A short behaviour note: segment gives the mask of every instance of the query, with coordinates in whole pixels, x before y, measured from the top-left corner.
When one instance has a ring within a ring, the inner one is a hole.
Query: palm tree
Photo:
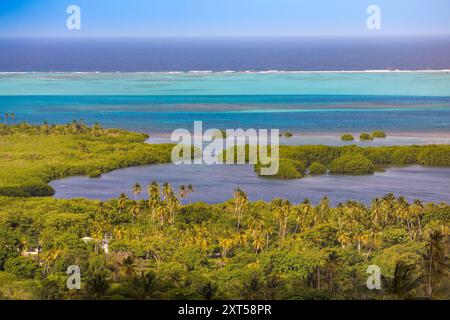
[[[136,202],[137,200],[137,196],[142,193],[142,188],[140,184],[139,183],[135,183],[132,188],[132,191],[134,195],[135,199]]]
[[[119,214],[122,214],[123,211],[126,207],[126,202],[128,199],[127,195],[125,193],[121,193],[118,199],[118,204]]]
[[[133,223],[136,221],[139,216],[140,212],[140,207],[139,203],[135,201],[129,209],[129,213],[132,215]]]
[[[398,299],[402,299],[409,298],[414,290],[418,287],[422,280],[421,276],[417,277],[415,275],[415,270],[414,266],[405,263],[400,261],[396,264],[393,277],[389,279],[383,276],[382,277],[382,281],[386,291],[390,294],[394,296]]]
[[[187,187],[185,185],[181,185],[179,189],[179,193],[180,199],[182,199],[186,197],[188,190],[187,192]]]
[[[7,125],[7,122],[9,115],[8,113],[5,113],[5,119],[4,117],[5,125]]]
[[[158,183],[154,181],[149,185],[148,185],[147,189],[149,201],[149,206],[151,210],[151,217],[152,223],[154,223],[158,213],[160,209],[161,201],[160,187]]]
[[[136,266],[137,268],[134,258],[131,256],[127,256],[127,257],[123,259],[120,265],[121,265],[122,273],[129,279],[134,276],[136,275]]]
[[[414,222],[412,221],[417,221],[417,225],[419,236],[420,238],[422,233],[421,219],[422,219],[425,212],[424,206],[420,200],[414,200],[413,205],[412,203],[409,207],[409,216],[411,220],[411,228]],[[414,239],[416,234],[416,231],[413,235],[412,233],[412,239]]]
[[[147,300],[152,299],[155,293],[155,285],[156,275],[152,272],[146,272],[145,274],[143,270],[139,276],[133,276],[129,282],[128,287],[129,285],[130,293],[132,298],[138,300]]]
[[[103,274],[98,273],[88,278],[86,283],[87,285],[86,289],[89,296],[96,300],[100,300],[101,298],[105,296],[110,287],[109,279]]]
[[[239,188],[236,188],[234,194],[234,213],[236,217],[237,215],[237,225],[236,232],[239,232],[240,225],[243,213],[248,204],[248,197],[246,193]]]
[[[253,235],[253,240],[252,244],[255,251],[255,253],[257,253],[261,251],[264,248],[265,244],[265,235],[260,231],[256,231],[258,232],[253,232],[252,237]]]
[[[163,200],[164,208],[167,212],[168,216],[168,222],[171,224],[175,223],[175,215],[180,206],[180,202],[170,184],[166,182],[166,183],[163,184],[163,189],[162,191],[164,199]],[[162,224],[164,220],[163,218],[162,222]]]
[[[232,247],[234,246],[235,242],[233,239],[229,238],[224,238],[219,240],[219,246],[222,250],[221,252],[221,256],[224,258],[226,258],[227,254]]]
[[[279,233],[280,241],[285,238],[286,234],[287,226],[287,222],[291,212],[291,204],[288,200],[276,199],[271,202],[274,208],[275,219],[276,218],[278,219],[279,229]]]
[[[309,223],[305,225],[310,226],[310,219],[312,215],[313,211],[313,208],[311,204],[309,199],[305,198],[300,207],[299,213],[302,215],[302,218],[301,218],[303,222],[307,221]]]
[[[11,113],[10,116],[12,121],[12,125],[14,125],[15,115],[15,113]]]
[[[433,293],[433,285],[447,275],[449,268],[448,258],[445,256],[445,252],[443,244],[444,235],[438,230],[432,230],[429,234],[426,240],[426,253],[422,255],[423,261],[423,265],[425,273],[426,281],[427,294],[431,297]]]
[[[337,237],[338,241],[341,245],[344,250],[347,246],[352,244],[352,236],[350,232],[344,231],[342,230],[337,233]]]

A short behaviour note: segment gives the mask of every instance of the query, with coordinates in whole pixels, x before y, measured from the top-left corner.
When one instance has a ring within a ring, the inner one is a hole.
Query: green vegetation
[[[336,174],[360,175],[373,174],[375,169],[373,164],[370,160],[365,157],[361,155],[353,155],[347,154],[349,155],[344,155],[336,159],[331,162],[329,168],[331,173]]]
[[[269,178],[286,179],[290,179],[301,178],[304,176],[306,169],[304,162],[296,160],[284,158],[280,158],[279,163],[279,169],[277,174],[272,176],[263,176]],[[261,164],[257,164],[255,166],[255,170],[259,175],[261,168]]]
[[[373,140],[373,138],[370,134],[366,133],[362,133],[361,135],[360,133],[360,140],[363,141],[369,141]]]
[[[450,208],[449,204],[425,204],[418,200],[410,202],[389,194],[367,206],[358,202],[348,201],[333,208],[326,197],[315,206],[307,199],[298,205],[279,198],[269,202],[250,202],[244,190],[236,189],[233,198],[223,204],[209,205],[204,203],[182,204],[195,189],[191,186],[182,186],[177,190],[167,183],[161,185],[155,182],[147,186],[137,183],[130,187],[133,200],[123,194],[118,198],[103,202],[84,199],[68,200],[32,196],[49,194],[46,183],[52,179],[75,174],[87,174],[93,177],[119,167],[169,161],[171,145],[155,146],[144,144],[145,135],[94,126],[90,128],[78,122],[64,126],[31,126],[24,124],[12,126],[0,126],[0,184],[2,192],[16,197],[0,196],[0,299],[387,299],[424,298],[449,299],[448,250]],[[280,174],[282,178],[303,176],[308,166],[312,172],[330,168],[350,174],[368,173],[374,166],[412,163],[437,166],[450,166],[450,146],[423,146],[363,148],[355,146],[337,147],[317,146],[281,147]],[[366,289],[367,267],[374,264],[380,266],[383,276],[382,291]],[[79,265],[82,275],[81,291],[66,289],[67,269],[69,265]]]
[[[104,129],[97,124],[92,127],[88,127],[80,122],[76,121],[67,125],[51,125],[32,126],[25,123],[12,126],[0,125],[0,195],[24,197],[53,195],[54,191],[47,183],[52,180],[73,175],[88,175],[92,177],[98,177],[103,173],[119,168],[148,164],[169,162],[172,145],[151,145],[142,143],[149,137],[145,134],[133,133],[115,129]]]
[[[383,131],[378,130],[373,132],[372,133],[372,138],[386,138],[387,136],[385,132]]]
[[[349,134],[344,134],[341,136],[341,140],[344,141],[354,141],[354,139],[353,135]]]
[[[132,200],[125,196],[105,202],[86,200],[59,200],[51,198],[0,198],[0,297],[14,299],[273,299],[375,299],[421,297],[449,299],[448,259],[448,224],[450,216],[450,206],[446,204],[424,204],[419,201],[411,203],[390,194],[380,199],[375,199],[370,206],[350,201],[333,208],[325,197],[316,207],[306,200],[297,205],[285,200],[275,199],[270,203],[249,201],[245,192],[237,189],[232,200],[222,204],[212,205],[201,203],[180,205],[181,193],[166,184],[162,186],[153,183],[146,188],[147,200]],[[385,281],[381,291],[366,289],[367,267],[373,264],[380,266]],[[67,278],[66,270],[69,265],[79,265],[82,273],[82,290],[68,290],[65,285]],[[102,238],[108,241],[108,253],[101,244]],[[34,248],[40,249],[37,255],[25,255]],[[392,284],[405,281],[402,291]],[[92,241],[84,242],[83,237],[91,237]]]
[[[344,146],[340,147],[324,146],[280,146],[280,173],[275,178],[291,179],[304,177],[306,169],[314,163],[320,164],[329,169],[332,162],[343,156],[353,156],[352,165],[345,165],[343,160],[341,164],[347,168],[343,171],[335,167],[336,170],[329,170],[333,173],[356,175],[365,174],[372,174],[375,169],[382,169],[389,166],[396,165],[408,165],[415,164],[427,166],[435,166],[450,167],[450,145],[401,146],[373,147]],[[246,162],[248,159],[249,148],[247,144],[246,148],[239,151],[235,147],[235,162],[239,152],[245,152]],[[287,160],[293,160],[300,161],[302,166],[295,172],[293,163]],[[255,167],[255,171],[259,174],[261,166],[258,163]],[[219,155],[225,160],[225,154]]]
[[[316,162],[315,162],[310,165],[309,170],[311,175],[322,175],[326,173],[327,172],[327,168],[323,164]]]
[[[382,169],[394,165],[410,165],[414,164],[428,166],[433,166],[450,167],[450,145],[399,146],[377,147],[360,147],[353,145],[340,147],[326,146],[280,146],[280,158],[300,161],[307,167],[311,166],[314,162],[319,163],[329,169],[333,161],[344,156],[352,156],[353,161],[351,165],[346,165],[344,161],[334,161],[335,165],[340,162],[346,169],[342,171],[335,166],[334,170],[329,170],[333,173],[347,174],[351,175],[372,174],[376,168]],[[284,170],[282,174],[283,178],[298,178],[304,176],[304,170],[302,170],[300,175],[292,170]],[[249,149],[248,146],[245,151],[248,156]],[[258,164],[255,172],[259,172]],[[292,175],[287,174],[292,173]]]
[[[284,137],[291,138],[289,137],[293,137],[293,133],[288,131],[284,132]]]

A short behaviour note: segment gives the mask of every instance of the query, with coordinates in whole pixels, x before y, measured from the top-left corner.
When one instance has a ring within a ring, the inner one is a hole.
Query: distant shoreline
[[[385,138],[365,142],[359,141],[359,135],[363,132],[328,132],[324,131],[320,132],[303,132],[286,130],[293,133],[293,137],[288,138],[284,137],[280,137],[280,145],[303,145],[307,144],[342,145],[348,145],[357,144],[365,146],[396,145],[408,145],[441,144],[450,144],[450,132],[387,132],[387,137]],[[171,133],[165,132],[153,132],[146,132],[150,137],[146,142],[151,144],[168,143],[170,142]],[[355,141],[341,141],[341,136],[345,133],[351,134],[355,137]],[[280,130],[280,134],[285,131]]]

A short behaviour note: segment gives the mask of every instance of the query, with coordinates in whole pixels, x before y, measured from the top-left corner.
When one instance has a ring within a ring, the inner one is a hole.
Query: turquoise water
[[[218,96],[293,95],[335,95],[420,96],[450,96],[450,72],[272,72],[244,72],[194,73],[189,73],[34,73],[6,73],[0,74],[0,95],[128,95],[137,96],[148,95],[171,96],[201,96],[206,95]]]
[[[103,126],[150,132],[154,143],[167,141],[168,133],[177,128],[191,129],[194,121],[204,121],[203,128],[275,128],[297,132],[293,139],[281,139],[283,144],[321,144],[342,145],[338,134],[345,132],[357,133],[379,129],[387,131],[389,138],[372,141],[370,145],[449,143],[450,125],[450,74],[446,72],[373,72],[347,73],[182,73],[171,74],[145,73],[125,74],[121,73],[47,74],[28,73],[24,74],[0,74],[0,114],[15,112],[15,121],[63,123],[79,118],[90,124],[99,121]],[[239,186],[248,192],[252,200],[284,197],[298,203],[306,196],[317,202],[324,195],[329,195],[333,203],[353,199],[367,202],[388,192],[404,195],[409,199],[420,198],[426,201],[449,201],[449,170],[417,167],[390,169],[385,172],[363,177],[325,176],[290,181],[262,179],[256,176],[250,166],[184,166],[163,165],[119,170],[106,174],[100,179],[77,177],[52,182],[57,198],[83,197],[106,199],[127,191],[136,181],[145,184],[153,180],[172,182],[175,186],[192,183],[197,189],[191,200],[219,202],[229,199],[235,187]]]
[[[263,73],[221,73],[53,73],[49,74],[29,73],[0,73],[0,113],[15,113],[17,121],[63,123],[79,118],[90,124],[98,122],[107,127],[117,127],[154,133],[168,133],[178,128],[192,128],[193,121],[204,121],[204,128],[275,128],[303,133],[314,132],[359,132],[379,129],[394,132],[421,132],[450,133],[450,72],[389,72]]]

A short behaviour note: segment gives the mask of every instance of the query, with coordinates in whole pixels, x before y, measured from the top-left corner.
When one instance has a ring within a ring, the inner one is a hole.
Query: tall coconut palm
[[[255,253],[261,252],[265,245],[265,237],[263,233],[264,232],[259,231],[257,232],[253,232],[252,237],[253,237],[253,241],[252,243]]]
[[[337,237],[338,242],[340,243],[343,249],[346,249],[347,246],[352,244],[352,240],[353,241],[351,233],[347,231],[342,230],[338,232]]]
[[[154,223],[160,209],[161,201],[160,187],[159,184],[155,181],[153,181],[147,188],[148,195],[149,199],[149,206],[151,210],[151,217],[152,223]]]
[[[299,214],[303,215],[302,216],[301,220],[303,221],[305,226],[308,227],[310,227],[312,219],[313,212],[314,208],[313,208],[309,199],[305,198],[301,204],[300,205]]]
[[[236,232],[239,232],[243,212],[246,208],[248,204],[248,197],[246,193],[239,188],[236,188],[234,194],[234,213],[237,218],[237,225]]]
[[[135,199],[136,202],[137,200],[137,196],[141,194],[142,192],[142,188],[140,184],[139,183],[135,183],[132,188],[132,191],[134,195]]]
[[[227,253],[231,250],[235,243],[234,239],[230,238],[224,238],[219,240],[219,246],[222,250],[221,251],[221,255],[224,259],[225,258],[227,257]]]
[[[275,218],[278,220],[280,241],[284,239],[286,235],[287,226],[287,222],[289,217],[291,213],[291,205],[289,201],[287,200],[278,199],[274,199],[272,202]]]
[[[433,286],[448,274],[449,266],[449,259],[445,256],[445,252],[443,242],[444,237],[442,233],[438,230],[434,230],[428,233],[426,240],[426,252],[422,255],[423,261],[423,267],[426,280],[426,284],[427,294],[431,297],[433,294]]]
[[[10,115],[12,123],[12,125],[14,125],[15,115],[15,113],[11,113]]]
[[[181,185],[179,188],[179,193],[180,199],[184,199],[186,197],[187,193],[187,187],[185,185]]]
[[[120,213],[121,215],[126,207],[126,203],[128,199],[127,195],[125,193],[121,193],[118,199],[118,203],[117,203],[119,211],[119,215]]]
[[[411,220],[411,228],[415,221],[417,222],[417,227],[419,236],[420,238],[422,234],[422,230],[421,221],[425,213],[425,210],[423,205],[421,201],[419,200],[414,200],[414,201],[409,207],[409,215],[408,215]],[[414,239],[417,233],[416,231],[413,235],[411,233],[412,239]]]
[[[141,210],[140,206],[138,202],[134,201],[130,208],[129,209],[129,213],[132,215],[133,223],[137,220],[140,214],[140,210]]]

